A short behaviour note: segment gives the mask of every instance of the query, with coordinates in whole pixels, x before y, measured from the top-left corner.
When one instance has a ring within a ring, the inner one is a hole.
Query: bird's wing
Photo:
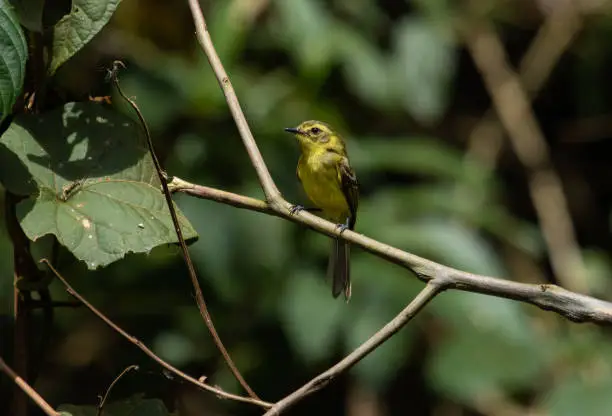
[[[357,178],[346,157],[342,157],[337,164],[338,175],[341,188],[350,210],[349,229],[354,229],[356,219],[359,195]]]

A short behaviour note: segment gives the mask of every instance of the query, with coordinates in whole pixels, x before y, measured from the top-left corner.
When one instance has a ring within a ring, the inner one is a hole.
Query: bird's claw
[[[339,233],[341,234],[350,227],[347,226],[349,225],[343,224],[338,224],[337,223],[336,228],[339,229]]]
[[[305,209],[304,206],[300,205],[294,205],[290,210],[290,214],[293,215],[294,215],[301,211]]]

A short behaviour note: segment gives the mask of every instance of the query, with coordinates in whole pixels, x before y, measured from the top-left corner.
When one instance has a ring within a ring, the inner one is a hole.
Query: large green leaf
[[[11,113],[12,107],[20,93],[23,85],[25,73],[25,68],[27,57],[27,46],[25,38],[11,5],[5,0],[0,0],[0,121],[4,120],[7,115]]]
[[[300,69],[309,74],[315,74],[324,73],[332,62],[334,50],[334,43],[329,35],[330,31],[334,24],[333,18],[328,10],[320,2],[305,0],[276,0],[275,5],[280,17],[279,21],[282,26],[283,36],[278,37],[286,43],[288,49],[300,64]]]
[[[283,320],[283,326],[288,338],[299,355],[307,362],[314,362],[326,358],[333,350],[334,341],[337,341],[342,318],[343,302],[330,296],[329,287],[324,281],[324,274],[316,275],[303,273],[299,274],[288,280],[285,293],[280,304],[280,315]]]
[[[71,12],[66,15],[55,25],[53,37],[53,41],[52,58],[49,71],[52,74],[65,62],[84,46],[107,24],[121,0],[73,0]]]
[[[474,403],[479,399],[495,394],[500,391],[509,392],[522,391],[534,386],[547,365],[546,350],[534,336],[511,337],[497,331],[483,330],[469,323],[464,325],[451,336],[448,336],[433,349],[427,365],[427,375],[433,387],[444,395],[468,404]]]
[[[104,416],[169,416],[173,415],[167,409],[162,401],[158,399],[144,399],[141,395],[137,395],[129,399],[110,403],[104,406],[103,412]],[[98,406],[80,406],[69,404],[64,404],[59,406],[58,410],[61,415],[70,416],[94,416],[98,415]]]
[[[435,27],[430,19],[416,17],[401,21],[397,26],[395,36],[395,47],[396,51],[392,65],[392,71],[397,87],[395,91],[404,107],[413,117],[422,123],[434,123],[442,116],[449,102],[450,94],[450,82],[454,74],[456,65],[456,55],[455,48],[451,40],[452,31],[441,32],[448,26]]]
[[[127,252],[147,252],[158,245],[177,241],[166,203],[150,156],[142,144],[139,127],[126,117],[93,103],[71,103],[42,116],[25,115],[18,117],[0,139],[0,180],[11,192],[30,197],[18,204],[18,216],[25,233],[30,239],[34,240],[51,233],[78,258],[86,262],[91,270],[122,258]],[[186,238],[193,238],[198,235],[179,210],[179,219]]]

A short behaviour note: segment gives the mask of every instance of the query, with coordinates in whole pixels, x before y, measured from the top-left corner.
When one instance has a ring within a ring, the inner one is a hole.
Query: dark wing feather
[[[359,195],[357,179],[355,173],[349,164],[348,159],[345,157],[340,160],[338,164],[338,173],[342,190],[350,210],[350,216],[348,225],[349,229],[353,230],[355,225],[357,213]]]

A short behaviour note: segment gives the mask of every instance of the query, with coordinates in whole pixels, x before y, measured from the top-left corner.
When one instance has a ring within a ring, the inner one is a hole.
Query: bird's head
[[[298,127],[292,128],[285,128],[285,131],[294,134],[301,146],[304,152],[312,151],[320,149],[335,149],[340,151],[344,151],[344,143],[338,134],[326,123],[314,120],[310,120],[301,123]]]

